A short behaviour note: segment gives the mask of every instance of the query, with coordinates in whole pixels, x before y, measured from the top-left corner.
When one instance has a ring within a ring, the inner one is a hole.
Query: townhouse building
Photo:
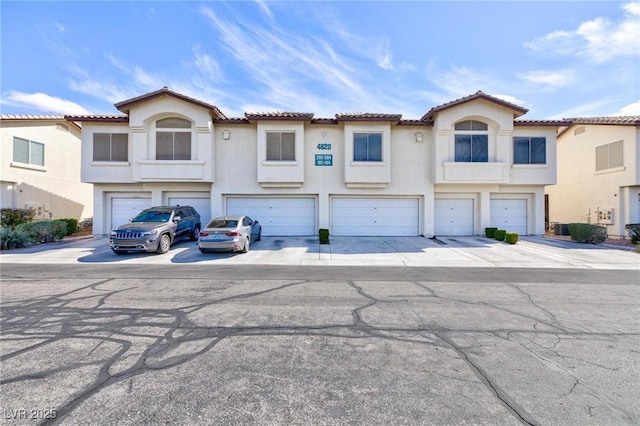
[[[520,119],[528,110],[481,92],[431,108],[420,119],[406,120],[398,113],[340,113],[330,118],[315,118],[313,113],[293,112],[246,113],[242,118],[229,118],[218,107],[165,88],[114,104],[121,114],[107,115],[66,116],[69,121],[82,124],[82,182],[93,184],[94,214],[94,234],[103,235],[151,205],[194,205],[205,220],[223,214],[246,214],[261,222],[264,236],[310,236],[327,227],[332,235],[359,236],[463,236],[483,234],[485,227],[494,226],[528,235],[542,235],[545,231],[545,186],[556,183],[556,134],[563,121]]]
[[[91,184],[81,182],[80,176],[81,166],[81,130],[78,124],[68,121],[61,115],[27,115],[1,114],[0,119],[0,132],[2,140],[0,174],[0,207],[5,208],[30,208],[34,210],[36,219],[57,219],[61,218],[88,219],[93,216],[93,190]]]
[[[640,223],[640,116],[623,116],[619,117],[568,118],[570,125],[561,127],[557,139],[558,173],[557,183],[546,188],[548,199],[550,221],[558,223],[591,223],[606,226],[609,237],[618,238],[625,238],[625,224]]]

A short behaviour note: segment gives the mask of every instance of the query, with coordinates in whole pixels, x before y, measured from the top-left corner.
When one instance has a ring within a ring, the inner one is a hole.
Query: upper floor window
[[[382,133],[354,133],[354,161],[367,162],[382,162]]]
[[[175,117],[161,119],[156,122],[156,160],[191,160],[191,140],[192,136],[191,127],[191,123],[187,120]]]
[[[295,132],[266,132],[266,147],[267,151],[266,156],[266,161],[295,161]]]
[[[128,134],[124,133],[93,133],[93,161],[122,162],[128,161]]]
[[[486,123],[474,120],[468,120],[455,124],[455,162],[488,162],[488,127]]]
[[[44,144],[16,137],[13,138],[13,161],[16,162],[44,167]]]
[[[596,147],[596,171],[604,170],[613,168],[624,167],[623,148],[623,140]]]
[[[514,164],[546,164],[546,137],[514,137]]]

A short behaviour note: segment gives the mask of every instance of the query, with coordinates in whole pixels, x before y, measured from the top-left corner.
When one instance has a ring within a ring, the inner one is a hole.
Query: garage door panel
[[[434,227],[436,236],[469,236],[474,234],[474,199],[435,199],[434,204],[434,216],[435,220]]]
[[[527,224],[528,220],[527,215],[527,199],[492,199],[491,202],[490,212],[491,216],[491,226],[506,230],[510,232],[516,232],[522,235],[527,235]]]
[[[111,199],[111,229],[127,223],[134,217],[143,210],[152,207],[151,197],[115,197]]]
[[[332,203],[332,224],[331,231],[333,235],[344,236],[419,236],[419,203],[417,198],[396,199],[382,198],[333,198]]]
[[[203,226],[207,224],[211,219],[211,203],[210,198],[198,197],[170,197],[168,201],[170,205],[190,206],[194,207],[201,217],[201,222]]]
[[[232,215],[236,214],[247,215],[254,219],[259,221],[262,226],[263,236],[306,236],[315,235],[316,222],[315,217],[315,199],[308,197],[292,198],[284,197],[280,198],[276,197],[229,197],[227,201],[227,214]]]

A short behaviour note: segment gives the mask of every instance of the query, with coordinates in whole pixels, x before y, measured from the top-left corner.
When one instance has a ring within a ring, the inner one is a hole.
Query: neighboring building
[[[93,190],[91,184],[81,182],[80,175],[81,168],[80,159],[81,144],[80,140],[81,130],[77,124],[65,120],[64,116],[50,115],[10,115],[2,114],[0,118],[0,129],[2,137],[2,161],[0,175],[0,203],[2,208],[34,208],[37,219],[75,218],[79,220],[92,218],[93,214]]]
[[[609,237],[625,237],[625,225],[631,223],[640,223],[640,116],[628,116],[626,117],[603,117],[567,119],[571,125],[562,128],[558,136],[558,175],[557,184],[546,188],[549,208],[548,218],[551,223],[592,223],[606,226]]]
[[[106,234],[147,206],[169,204],[194,205],[205,221],[216,215],[244,213],[260,221],[264,235],[317,235],[318,228],[328,228],[332,235],[356,235],[431,236],[483,234],[485,227],[494,226],[524,234],[544,235],[545,228],[544,187],[556,182],[556,131],[563,121],[515,121],[528,110],[480,92],[431,109],[419,120],[402,120],[401,115],[372,113],[338,114],[333,118],[315,118],[312,113],[281,112],[271,113],[246,113],[244,118],[228,118],[216,107],[165,88],[114,105],[125,115],[101,116],[66,116],[68,120],[82,123],[82,181],[94,184],[94,234]]]

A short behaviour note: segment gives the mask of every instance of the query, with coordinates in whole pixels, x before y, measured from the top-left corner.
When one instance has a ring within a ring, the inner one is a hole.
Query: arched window
[[[455,162],[488,162],[488,126],[486,123],[474,120],[467,120],[455,124]]]
[[[191,122],[182,118],[174,117],[161,119],[156,122],[156,160],[191,160],[191,140],[192,136],[191,127]]]

